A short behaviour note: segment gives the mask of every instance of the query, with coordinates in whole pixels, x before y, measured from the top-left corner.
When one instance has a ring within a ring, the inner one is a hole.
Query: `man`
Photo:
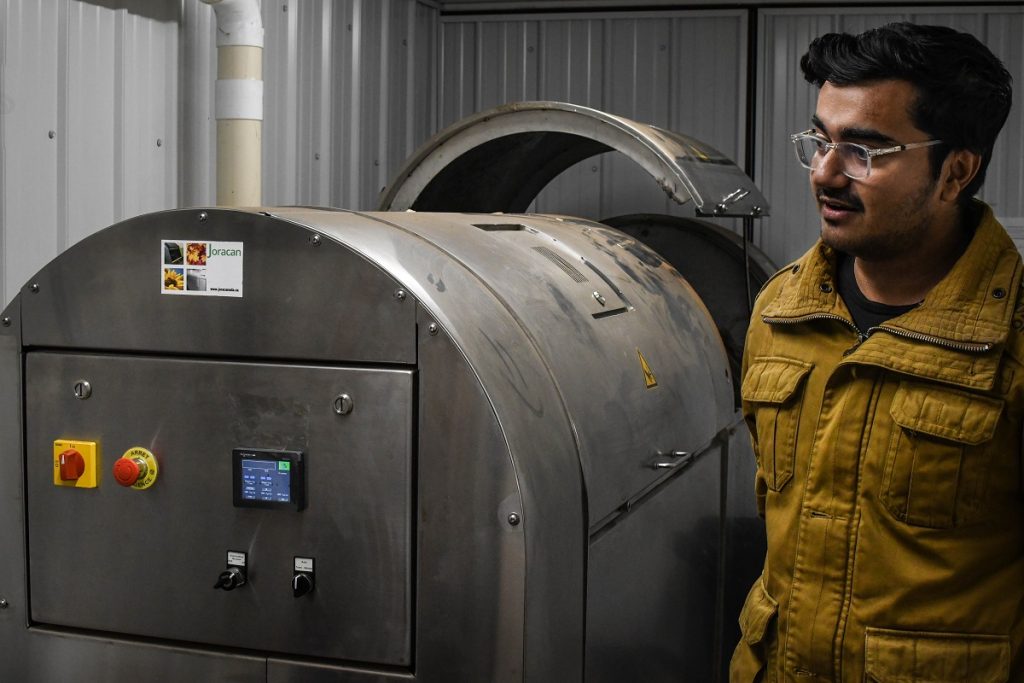
[[[972,36],[941,27],[894,24],[856,36],[830,34],[814,40],[800,63],[806,79],[821,88],[809,130],[792,136],[799,160],[808,170],[821,217],[821,239],[807,254],[772,278],[757,299],[746,344],[742,385],[743,405],[758,456],[757,499],[767,527],[768,549],[763,573],[751,590],[740,618],[743,636],[732,660],[731,681],[991,682],[1024,679],[1024,495],[1021,484],[1021,436],[1024,419],[1024,307],[1021,257],[988,206],[972,198],[982,181],[1011,101],[1010,77],[999,61]]]

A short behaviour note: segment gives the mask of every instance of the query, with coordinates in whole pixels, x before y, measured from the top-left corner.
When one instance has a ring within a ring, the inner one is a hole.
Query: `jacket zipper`
[[[977,353],[988,352],[992,347],[991,343],[982,342],[978,343],[958,342],[930,335],[906,331],[886,326],[876,326],[869,329],[866,333],[861,331],[853,322],[839,315],[826,313],[816,313],[794,318],[780,318],[763,316],[762,321],[771,324],[790,324],[819,319],[835,320],[843,323],[854,331],[859,336],[856,344],[845,352],[843,356],[848,355],[873,333],[880,330],[897,336],[919,341],[930,343],[957,351]]]
[[[942,338],[929,335],[901,330],[885,326],[879,326],[868,329],[868,335],[877,330],[882,330],[894,335],[918,341],[931,343],[958,351],[980,353],[989,351],[992,347],[992,343],[982,342],[975,343],[965,342],[958,342]]]

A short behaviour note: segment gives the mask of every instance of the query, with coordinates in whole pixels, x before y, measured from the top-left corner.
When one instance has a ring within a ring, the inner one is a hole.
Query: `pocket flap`
[[[747,371],[742,384],[741,393],[744,400],[754,402],[782,404],[795,394],[802,380],[813,368],[813,364],[797,360],[778,357],[757,358],[752,362]]]
[[[975,683],[1004,683],[1009,679],[1010,656],[1009,638],[1005,636],[905,631],[874,628],[866,628],[865,672],[868,679],[880,683],[960,683],[964,681]]]
[[[745,641],[750,644],[756,644],[762,641],[766,632],[768,625],[777,612],[778,604],[767,592],[763,585],[763,580],[760,576],[755,582],[748,595],[741,611],[739,621],[741,632]]]
[[[980,444],[991,439],[1003,408],[1003,401],[947,388],[926,385],[913,382],[902,382],[896,392],[890,412],[895,422],[906,429],[942,438],[972,445]]]

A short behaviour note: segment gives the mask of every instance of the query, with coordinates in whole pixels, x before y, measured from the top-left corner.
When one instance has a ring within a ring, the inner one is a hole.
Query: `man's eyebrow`
[[[896,140],[886,135],[875,129],[852,127],[844,127],[839,132],[839,137],[843,140],[852,140],[872,142],[889,145],[897,144]],[[832,140],[836,138],[829,134],[827,128],[817,115],[812,115],[811,120],[812,124],[817,128],[828,135]]]

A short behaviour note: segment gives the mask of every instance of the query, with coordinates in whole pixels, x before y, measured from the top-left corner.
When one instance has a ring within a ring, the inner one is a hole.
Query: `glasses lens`
[[[867,149],[860,145],[852,143],[839,143],[836,147],[836,151],[841,158],[843,165],[843,172],[849,177],[856,179],[861,179],[867,176],[869,171],[869,157]]]
[[[824,152],[824,147],[822,141],[812,136],[800,136],[794,139],[794,143],[798,160],[805,168],[812,169],[816,169],[819,165]]]

